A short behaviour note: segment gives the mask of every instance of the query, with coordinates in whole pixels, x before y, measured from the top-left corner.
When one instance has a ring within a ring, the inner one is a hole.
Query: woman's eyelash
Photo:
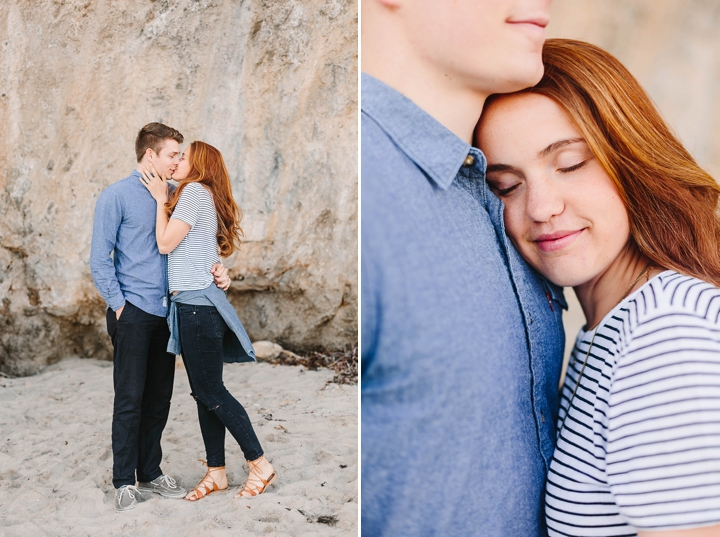
[[[590,159],[587,159],[569,167],[563,168],[557,168],[562,173],[569,173],[580,169],[587,164]],[[507,188],[502,189],[497,187],[493,188],[497,196],[504,196],[509,194],[519,186],[519,182]]]
[[[508,194],[513,191],[513,190],[519,186],[519,184],[516,184],[504,189],[496,189],[496,192],[498,196],[502,196]]]
[[[563,173],[567,173],[578,170],[579,169],[583,167],[588,161],[589,160],[585,160],[581,162],[572,166],[565,168],[559,168],[558,170]]]

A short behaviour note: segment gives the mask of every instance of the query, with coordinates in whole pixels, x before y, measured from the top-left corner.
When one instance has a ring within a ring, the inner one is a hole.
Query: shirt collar
[[[134,169],[128,177],[130,179],[130,183],[133,185],[132,188],[138,189],[144,192],[148,196],[152,198],[152,194],[150,192],[145,186],[141,184],[140,180],[142,177],[141,173],[135,169]]]
[[[362,111],[375,121],[388,135],[399,148],[416,164],[442,189],[447,189],[455,178],[468,155],[472,153],[476,159],[480,157],[484,164],[484,158],[480,152],[469,145],[406,97],[394,89],[364,72],[361,79],[362,88]]]

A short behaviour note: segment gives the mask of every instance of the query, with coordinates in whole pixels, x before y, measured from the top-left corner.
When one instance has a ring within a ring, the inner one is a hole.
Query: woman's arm
[[[165,211],[165,204],[168,198],[168,187],[167,180],[152,168],[148,170],[143,169],[141,181],[151,194],[156,201],[157,205],[156,216],[156,239],[159,250],[161,254],[167,254],[174,250],[191,229],[190,225],[178,219],[169,219]]]
[[[710,527],[695,528],[683,530],[657,531],[653,531],[649,532],[641,531],[638,532],[638,537],[720,537],[720,525],[715,525]]]

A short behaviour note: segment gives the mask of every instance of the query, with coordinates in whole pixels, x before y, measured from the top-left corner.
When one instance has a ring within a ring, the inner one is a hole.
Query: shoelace
[[[122,486],[120,496],[120,500],[122,500],[122,495],[126,492],[127,492],[131,499],[135,499],[135,495],[132,491],[139,494],[139,490],[134,486],[130,485],[127,485],[123,487]]]
[[[171,477],[166,475],[162,475],[159,479],[159,484],[163,485],[163,484],[169,488],[175,488],[176,486],[176,481],[172,478]]]

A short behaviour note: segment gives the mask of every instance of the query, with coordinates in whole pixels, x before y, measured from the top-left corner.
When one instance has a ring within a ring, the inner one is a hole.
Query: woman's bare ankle
[[[226,488],[228,484],[225,466],[219,467],[208,467],[208,472],[215,483],[217,483],[220,488]]]

